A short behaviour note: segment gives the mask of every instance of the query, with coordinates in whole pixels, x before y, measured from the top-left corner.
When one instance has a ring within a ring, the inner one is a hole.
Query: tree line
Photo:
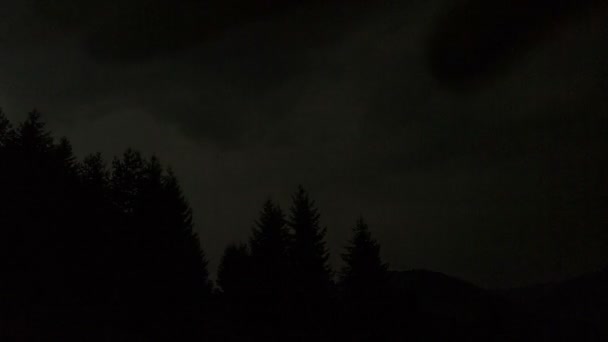
[[[55,139],[36,111],[30,112],[24,121],[14,126],[0,110],[0,229],[2,278],[0,285],[1,334],[6,338],[15,337],[25,340],[84,340],[116,341],[125,340],[259,340],[263,339],[328,340],[344,334],[346,325],[356,324],[356,340],[371,338],[381,330],[382,315],[376,309],[382,306],[388,274],[387,265],[380,259],[380,248],[362,217],[355,222],[350,240],[342,256],[344,267],[335,274],[328,263],[329,252],[325,244],[326,229],[321,223],[319,210],[302,185],[294,192],[288,213],[270,199],[264,203],[247,242],[226,246],[217,274],[217,287],[210,280],[207,259],[193,227],[192,210],[174,173],[155,157],[146,157],[130,148],[107,164],[99,153],[91,154],[78,161],[67,138]]]

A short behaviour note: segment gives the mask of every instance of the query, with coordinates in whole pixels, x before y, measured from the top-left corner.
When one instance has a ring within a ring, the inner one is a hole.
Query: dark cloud
[[[492,75],[511,65],[513,60],[525,53],[530,48],[538,44],[547,38],[551,38],[570,20],[577,19],[582,12],[603,10],[605,3],[593,0],[521,0],[513,1],[505,0],[493,1],[471,0],[464,1],[450,9],[438,23],[429,43],[429,57],[434,75],[439,79],[446,82],[477,81]]]
[[[52,26],[61,30],[76,30],[83,34],[85,48],[94,57],[101,61],[120,62],[135,62],[160,56],[199,46],[214,40],[221,39],[226,32],[257,23],[273,22],[272,28],[264,33],[264,40],[256,40],[256,44],[277,44],[288,50],[295,46],[302,44],[306,46],[328,43],[336,33],[334,25],[327,25],[328,20],[342,22],[352,20],[357,11],[379,6],[366,4],[363,0],[346,2],[342,0],[326,1],[231,0],[227,1],[215,0],[194,0],[180,1],[158,0],[114,1],[90,1],[84,2],[72,0],[48,1],[36,0],[35,5],[35,12]]]

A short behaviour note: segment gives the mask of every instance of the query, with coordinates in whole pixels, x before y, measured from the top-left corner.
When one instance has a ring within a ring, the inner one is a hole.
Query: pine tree
[[[303,187],[299,186],[297,191],[292,197],[293,202],[290,210],[289,225],[292,230],[293,238],[290,248],[291,274],[291,288],[292,292],[291,299],[292,308],[290,312],[291,320],[287,331],[294,336],[307,336],[307,339],[316,340],[321,338],[321,333],[331,325],[330,316],[332,282],[330,269],[328,263],[329,254],[324,241],[326,228],[320,226],[320,214],[313,201]]]
[[[23,276],[23,266],[20,252],[19,244],[22,239],[22,234],[16,226],[16,220],[18,217],[16,208],[20,203],[15,200],[14,196],[17,192],[15,186],[16,181],[14,177],[16,173],[13,155],[8,147],[11,137],[14,133],[10,122],[0,108],[0,186],[2,190],[0,192],[0,267],[3,271],[4,275],[2,281],[0,281],[0,317],[3,318],[15,313],[13,310],[24,304],[20,303],[20,291],[22,287],[19,281]]]
[[[248,294],[251,284],[251,260],[247,245],[243,244],[230,244],[225,249],[220,262],[217,273],[217,283],[225,294],[231,297],[243,297]]]
[[[33,111],[28,114],[27,119],[12,130],[3,115],[0,119],[0,125],[3,154],[2,159],[3,177],[1,205],[2,229],[3,250],[10,260],[4,269],[12,276],[7,282],[14,301],[19,302],[22,310],[35,310],[41,307],[57,308],[61,306],[68,306],[76,302],[84,302],[75,289],[78,287],[81,268],[88,256],[78,252],[85,240],[78,233],[86,231],[76,219],[78,182],[74,172],[75,160],[67,139],[55,145],[52,134],[46,129],[39,112]]]
[[[194,226],[191,208],[183,193],[176,176],[170,168],[162,177],[162,184],[163,198],[162,202],[163,217],[159,221],[167,227],[173,229],[173,234],[174,238],[173,242],[169,247],[178,258],[174,267],[183,278],[182,280],[190,285],[191,296],[195,299],[207,298],[211,295],[212,287],[211,281],[209,280],[208,261],[200,243],[198,235],[194,231]]]
[[[10,122],[0,107],[0,185],[3,190],[0,194],[0,223],[2,223],[8,213],[4,213],[3,210],[8,210],[7,205],[11,200],[7,197],[11,192],[11,188],[14,184],[13,174],[15,173],[15,165],[14,154],[10,149],[11,142],[13,139],[15,133]]]
[[[14,181],[12,181],[13,176],[12,175],[14,166],[13,153],[10,153],[9,146],[14,137],[15,132],[12,127],[11,123],[5,115],[2,109],[0,107],[0,181],[0,185],[2,188],[4,193],[0,195],[0,224],[5,216],[2,211],[7,209],[6,205],[9,200],[7,197],[7,193],[10,189],[10,187]]]
[[[78,169],[81,182],[84,186],[92,191],[98,192],[101,197],[105,197],[106,196],[102,193],[109,188],[109,181],[110,177],[109,172],[101,154],[102,153],[94,153],[84,157],[83,161],[79,165],[79,169]]]
[[[14,200],[18,201],[22,200],[30,203],[22,206],[35,212],[29,214],[31,219],[39,218],[42,222],[46,214],[54,214],[52,209],[58,202],[53,199],[54,195],[63,190],[56,183],[57,172],[53,166],[54,156],[52,152],[56,147],[53,142],[52,134],[47,131],[38,111],[35,110],[29,113],[25,121],[18,125],[13,138],[8,147],[12,156],[11,165],[13,173],[13,186],[19,190]]]
[[[315,205],[314,201],[310,199],[308,194],[301,185],[292,198],[293,203],[290,212],[289,225],[293,231],[293,241],[291,246],[290,253],[294,275],[296,280],[297,292],[304,293],[318,294],[328,291],[331,281],[331,273],[328,263],[329,254],[325,244],[324,238],[326,233],[326,228],[320,227],[320,215]]]
[[[62,137],[59,142],[54,148],[54,156],[58,163],[58,167],[70,173],[75,174],[77,166],[76,158],[73,153],[73,149],[71,143],[66,137]]]
[[[348,295],[361,296],[369,296],[377,294],[387,279],[387,270],[388,266],[381,260],[380,253],[380,245],[372,237],[368,226],[365,222],[363,218],[359,218],[353,230],[353,236],[349,244],[346,248],[346,253],[342,254],[342,258],[344,263],[340,276],[340,284]]]
[[[28,115],[25,121],[19,125],[16,131],[16,143],[17,145],[23,153],[28,154],[36,153],[40,154],[48,152],[53,148],[53,138],[50,132],[45,129],[45,124],[41,119],[41,114],[36,110],[32,110]]]
[[[3,111],[1,107],[0,110],[0,148],[4,148],[7,144],[12,138],[14,134],[11,123],[6,116]]]
[[[111,183],[112,197],[118,209],[127,214],[132,214],[135,209],[137,196],[141,187],[145,161],[140,153],[131,149],[127,149],[119,159],[115,157],[112,163],[112,170]]]
[[[151,310],[145,308],[145,296],[143,292],[148,290],[152,280],[149,276],[150,261],[146,262],[147,253],[149,249],[145,247],[145,236],[143,232],[143,225],[136,215],[136,209],[141,187],[144,161],[140,153],[128,148],[120,158],[115,157],[112,163],[110,183],[110,194],[111,206],[116,211],[115,221],[108,237],[113,251],[110,259],[111,265],[112,303],[117,309],[117,320],[130,322],[135,327],[134,320],[140,318],[140,313],[149,314]]]
[[[155,278],[157,282],[156,293],[156,303],[165,314],[166,322],[165,332],[167,338],[179,336],[190,339],[197,335],[198,323],[207,309],[212,289],[207,266],[208,262],[197,235],[194,231],[194,227],[191,208],[184,196],[176,176],[170,169],[166,172],[158,169],[159,162],[153,158],[148,161],[148,173],[151,178],[150,189],[146,196],[156,197],[156,178],[160,176],[160,191],[158,195],[158,203],[150,203],[149,208],[154,208],[155,212],[145,213],[156,222],[148,222],[146,232],[159,239],[154,245],[153,255]]]
[[[287,228],[285,215],[279,206],[269,200],[266,201],[258,219],[255,223],[250,241],[250,246],[254,275],[255,287],[259,295],[269,296],[270,295],[280,296],[287,286],[287,281],[289,264],[288,255],[288,248],[290,240],[289,232]]]
[[[152,320],[158,324],[151,330],[157,334],[171,335],[184,328],[184,322],[200,319],[205,301],[211,295],[211,284],[208,278],[207,263],[197,236],[193,230],[192,211],[183,194],[176,177],[171,171],[165,172],[159,160],[155,157],[145,160],[138,151],[127,150],[121,159],[115,159],[113,164],[112,187],[113,200],[123,218],[121,230],[116,231],[124,266],[116,265],[125,282],[121,298],[126,303],[129,316],[138,318],[137,326],[142,330]]]
[[[244,316],[249,317],[246,321],[246,330],[258,340],[287,339],[285,331],[294,317],[288,314],[293,308],[291,302],[292,290],[290,280],[291,273],[289,255],[289,249],[291,238],[285,216],[280,206],[269,199],[264,204],[254,225],[249,243],[251,252],[251,293],[246,303],[249,307]]]
[[[87,225],[85,241],[89,242],[84,247],[92,254],[93,260],[87,271],[84,275],[86,284],[86,291],[93,296],[92,301],[98,307],[103,307],[107,310],[99,310],[104,312],[112,307],[112,302],[118,294],[117,284],[120,283],[121,275],[116,267],[125,261],[119,253],[123,227],[119,225],[120,219],[119,213],[115,209],[110,198],[110,174],[100,152],[88,155],[77,166],[77,171],[81,188],[77,216]]]

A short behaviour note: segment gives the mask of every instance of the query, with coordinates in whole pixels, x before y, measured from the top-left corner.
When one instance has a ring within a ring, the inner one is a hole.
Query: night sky
[[[0,104],[15,123],[22,120],[30,109],[39,108],[53,133],[69,137],[78,156],[100,150],[108,160],[129,146],[157,156],[173,167],[195,212],[195,224],[214,271],[225,244],[246,239],[264,200],[270,196],[288,208],[290,195],[302,183],[318,203],[335,267],[357,217],[363,214],[382,246],[382,255],[393,269],[427,268],[459,276],[484,286],[501,287],[559,279],[608,266],[608,10],[597,1],[549,0],[486,1],[244,0],[158,0],[112,1],[42,0],[16,1],[0,0]]]

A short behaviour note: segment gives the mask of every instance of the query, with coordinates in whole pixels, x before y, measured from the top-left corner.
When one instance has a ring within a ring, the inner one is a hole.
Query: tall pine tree
[[[292,197],[292,204],[290,212],[289,225],[293,231],[293,239],[290,250],[290,254],[297,290],[298,292],[319,294],[329,290],[331,279],[331,272],[328,263],[329,253],[324,242],[326,228],[320,226],[320,214],[314,203],[302,186],[299,186],[297,191]]]
[[[206,259],[193,228],[191,208],[185,199],[176,177],[172,172],[165,172],[157,158],[144,159],[139,152],[127,150],[121,159],[115,159],[113,164],[112,191],[114,202],[122,216],[122,225],[115,240],[121,241],[118,249],[124,262],[116,268],[124,285],[120,290],[120,300],[128,317],[135,317],[134,325],[141,331],[167,337],[195,333],[190,329],[198,324],[183,324],[200,319],[206,302],[211,293],[211,286],[208,275]]]
[[[297,191],[292,197],[293,202],[290,210],[289,225],[292,229],[293,237],[290,250],[292,291],[292,302],[293,308],[291,312],[292,320],[291,325],[287,331],[292,334],[291,338],[303,338],[313,340],[321,339],[324,331],[330,326],[329,316],[332,283],[331,272],[328,263],[329,254],[324,241],[326,228],[320,226],[320,214],[313,201],[303,187],[299,186]]]
[[[255,223],[250,241],[250,246],[254,276],[254,285],[258,294],[264,296],[281,296],[287,287],[288,271],[289,267],[288,250],[290,241],[290,237],[285,216],[281,208],[270,200],[266,201],[258,219]]]
[[[359,217],[353,229],[353,235],[342,257],[344,264],[340,274],[340,287],[343,300],[339,306],[341,321],[340,320],[342,339],[365,341],[386,340],[387,323],[391,320],[389,308],[394,307],[391,303],[386,301],[385,283],[387,279],[387,266],[380,258],[380,246],[372,237],[368,226],[363,219]]]
[[[353,236],[349,244],[346,248],[346,253],[342,254],[344,265],[341,271],[340,278],[340,285],[348,295],[363,296],[377,294],[387,279],[387,264],[382,261],[380,255],[380,246],[376,240],[372,238],[369,228],[363,218],[359,218],[353,230]]]
[[[188,290],[190,291],[188,300],[206,300],[211,295],[212,285],[209,279],[208,262],[205,252],[201,246],[198,234],[194,230],[193,215],[192,210],[182,191],[176,176],[170,168],[162,177],[162,210],[163,214],[159,221],[167,228],[173,229],[173,234],[167,234],[168,247],[175,257],[171,266],[176,273],[176,277],[189,285]]]
[[[70,320],[68,307],[79,304],[84,312],[88,306],[78,289],[82,287],[80,282],[83,266],[90,255],[78,252],[85,241],[80,234],[85,231],[74,214],[78,212],[77,202],[78,182],[75,171],[76,162],[67,138],[56,144],[37,111],[31,111],[24,122],[13,129],[4,115],[0,115],[0,129],[2,193],[0,197],[0,221],[3,256],[2,265],[7,274],[3,279],[6,291],[12,295],[2,306],[24,312],[50,311],[59,319]]]

